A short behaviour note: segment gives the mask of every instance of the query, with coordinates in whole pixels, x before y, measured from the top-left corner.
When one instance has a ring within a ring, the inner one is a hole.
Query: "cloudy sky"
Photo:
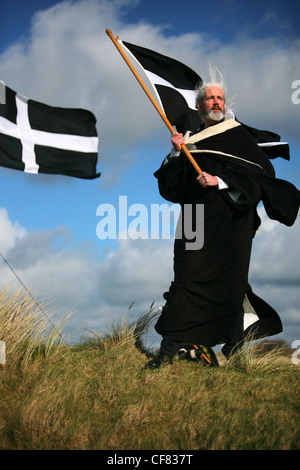
[[[107,0],[85,0],[60,2],[52,0],[12,0],[1,6],[0,29],[0,80],[23,95],[50,105],[88,109],[95,114],[100,141],[98,167],[102,174],[100,179],[85,181],[62,176],[30,175],[0,167],[0,252],[38,301],[48,303],[60,315],[74,311],[65,333],[70,341],[77,341],[87,329],[98,331],[122,317],[133,301],[132,315],[138,315],[147,309],[154,300],[156,306],[163,304],[162,295],[172,280],[172,240],[147,237],[147,227],[143,227],[144,238],[131,236],[130,227],[137,219],[137,208],[146,208],[150,214],[153,206],[165,202],[159,195],[153,174],[170,148],[169,132],[105,32],[107,28],[124,40],[155,50],[185,63],[206,79],[207,58],[212,59],[221,70],[226,80],[229,95],[234,96],[234,110],[239,120],[254,127],[275,131],[290,144],[291,162],[280,159],[273,161],[277,176],[288,180],[300,188],[300,141],[299,137],[300,109],[298,88],[293,88],[300,79],[300,39],[296,24],[299,13],[299,1],[251,1],[225,0],[210,2],[187,0],[183,1]],[[299,219],[291,229],[268,219],[260,206],[262,225],[254,241],[250,277],[252,288],[280,313],[285,330],[279,337],[290,343],[300,338],[300,261],[299,250],[300,230]],[[113,208],[118,222],[121,201],[127,200],[129,234],[118,240],[99,238],[98,230],[103,207]],[[14,288],[19,289],[20,284],[5,262],[0,258],[0,288],[12,282]]]

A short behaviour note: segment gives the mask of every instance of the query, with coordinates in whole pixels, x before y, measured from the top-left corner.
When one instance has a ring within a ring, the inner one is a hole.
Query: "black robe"
[[[229,185],[229,189],[220,190],[216,187],[203,188],[196,179],[197,172],[183,153],[162,165],[155,175],[158,180],[160,194],[169,201],[181,204],[181,222],[185,220],[186,203],[195,208],[197,204],[204,204],[204,245],[198,250],[186,249],[186,243],[191,241],[184,238],[184,227],[181,231],[182,237],[175,239],[174,250],[174,279],[168,292],[164,294],[166,303],[155,326],[156,332],[176,340],[213,346],[221,342],[228,332],[241,311],[246,293],[260,320],[254,324],[256,336],[276,334],[282,331],[282,326],[279,316],[271,307],[253,293],[248,283],[248,274],[252,241],[260,222],[256,209],[261,200],[269,217],[289,226],[293,224],[296,219],[299,208],[299,190],[289,182],[275,178],[273,166],[246,129],[239,123],[233,120],[228,120],[214,125],[195,135],[186,138],[187,147],[192,146],[190,152],[203,171],[220,177]],[[229,193],[237,189],[242,197],[240,202],[235,201]],[[194,210],[193,229],[196,230],[196,214]]]

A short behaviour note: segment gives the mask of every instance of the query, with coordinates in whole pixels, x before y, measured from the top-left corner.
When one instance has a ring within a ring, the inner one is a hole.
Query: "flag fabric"
[[[99,177],[101,173],[96,173],[96,169],[98,153],[98,138],[96,128],[96,118],[90,111],[79,109],[54,107],[29,99],[5,86],[5,100],[0,103],[0,166],[15,169],[34,174],[40,173],[49,174],[58,174],[86,179],[93,179]]]
[[[260,147],[263,152],[267,155],[269,159],[273,159],[279,157],[283,158],[290,161],[290,155],[289,144],[286,142],[281,142],[281,136],[273,132],[266,130],[260,130],[241,123],[250,133]]]
[[[196,88],[203,83],[202,78],[194,71],[182,63],[178,61],[151,50],[123,41],[118,40],[122,46],[141,66],[149,80],[160,105],[167,118],[177,131],[184,134],[189,130],[193,132],[199,128],[202,122],[197,110],[195,101],[197,94]],[[276,133],[265,130],[260,130],[241,123],[250,133],[260,147],[270,159],[281,157],[288,161],[290,157],[288,142],[280,142],[281,137]]]
[[[148,49],[119,40],[119,42],[140,65],[145,72],[152,86],[159,103],[164,113],[172,125],[175,126],[177,131],[184,134],[188,130],[193,130],[197,128],[201,121],[195,103],[197,93],[195,88],[203,83],[202,78],[190,68],[178,61]]]

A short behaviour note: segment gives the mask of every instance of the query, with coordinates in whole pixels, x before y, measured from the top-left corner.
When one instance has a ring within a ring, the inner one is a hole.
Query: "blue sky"
[[[292,35],[297,35],[296,24],[299,11],[299,2],[292,0],[285,2],[269,0],[265,1],[263,5],[261,1],[257,0],[242,2],[234,0],[225,0],[214,2],[198,2],[198,6],[193,0],[186,0],[183,7],[182,0],[164,1],[153,0],[152,2],[138,1],[124,2],[121,12],[122,20],[128,24],[134,24],[142,22],[164,26],[167,35],[171,35],[186,32],[194,32],[205,31],[209,33],[218,31],[217,36],[224,42],[230,41],[235,37],[243,33],[253,37],[286,37],[287,30]],[[46,9],[60,2],[49,0],[25,0],[12,0],[1,5],[1,28],[0,37],[2,49],[20,37],[30,34],[32,16],[37,11]],[[281,23],[278,30],[278,19]]]
[[[30,175],[0,167],[1,198],[0,213],[2,253],[24,282],[40,300],[50,301],[57,312],[74,311],[68,330],[70,338],[78,338],[86,329],[99,330],[121,317],[134,300],[133,314],[137,315],[148,308],[152,301],[161,306],[163,294],[172,279],[172,240],[98,240],[96,229],[99,218],[95,215],[98,205],[111,204],[118,210],[119,196],[127,196],[129,205],[142,204],[151,210],[151,204],[163,204],[153,174],[170,148],[169,132],[137,83],[105,32],[105,27],[124,40],[147,47],[182,61],[206,78],[206,56],[214,60],[225,76],[229,94],[235,97],[235,112],[239,120],[255,127],[273,130],[291,144],[291,162],[278,159],[273,162],[278,176],[300,187],[300,153],[299,128],[300,106],[292,103],[292,83],[300,78],[299,52],[300,40],[296,26],[299,10],[299,2],[225,0],[213,3],[185,1],[182,9],[182,1],[92,0],[68,2],[12,0],[1,6],[0,27],[0,78],[10,87],[28,97],[55,106],[80,107],[91,110],[96,116],[100,142],[98,169],[103,174],[99,180],[83,181],[61,176]],[[299,220],[291,229],[266,219],[262,211],[263,226],[254,242],[250,279],[257,292],[282,314],[284,333],[280,336],[290,342],[300,338],[299,263]],[[3,265],[0,276],[0,287],[12,281],[19,288],[7,266]]]

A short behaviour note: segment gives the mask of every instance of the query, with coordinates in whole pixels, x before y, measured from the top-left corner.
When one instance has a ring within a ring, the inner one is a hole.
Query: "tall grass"
[[[106,332],[92,332],[92,338],[84,338],[82,342],[74,346],[68,346],[62,342],[57,330],[45,327],[45,316],[27,296],[12,296],[1,295],[0,312],[0,329],[4,332],[8,350],[8,365],[0,374],[0,449],[47,450],[63,449],[102,450],[264,450],[291,450],[300,448],[299,367],[286,360],[279,362],[280,354],[258,354],[259,345],[245,349],[220,368],[208,368],[192,362],[177,361],[156,371],[149,371],[144,368],[149,352],[145,351],[142,340],[157,312],[152,307],[133,322],[125,316],[110,326]]]
[[[56,327],[51,320],[51,314],[48,309],[47,313],[44,305],[38,304],[29,292],[23,293],[25,291],[11,292],[8,287],[0,292],[0,340],[5,342],[8,361],[10,365],[18,364],[21,359],[25,362],[29,361],[34,352],[42,349],[45,356],[62,342],[62,338],[61,333],[68,318],[60,319]]]
[[[85,342],[103,348],[112,345],[110,344],[123,346],[123,342],[125,341],[134,339],[136,347],[149,357],[152,353],[148,345],[146,348],[147,334],[155,318],[160,314],[160,310],[154,307],[154,303],[152,303],[148,309],[141,313],[138,317],[133,320],[129,318],[129,312],[133,305],[132,303],[126,313],[120,318],[116,320],[112,320],[111,324],[106,326],[106,330],[97,331],[85,330],[92,333],[92,337],[85,338]]]
[[[244,370],[250,373],[253,369],[256,372],[269,373],[284,370],[287,364],[287,357],[291,356],[291,350],[284,344],[274,343],[272,347],[272,343],[266,342],[264,338],[258,340],[254,340],[252,335],[250,334],[245,340],[243,347],[230,357],[229,360],[225,363],[225,367],[229,369]]]

